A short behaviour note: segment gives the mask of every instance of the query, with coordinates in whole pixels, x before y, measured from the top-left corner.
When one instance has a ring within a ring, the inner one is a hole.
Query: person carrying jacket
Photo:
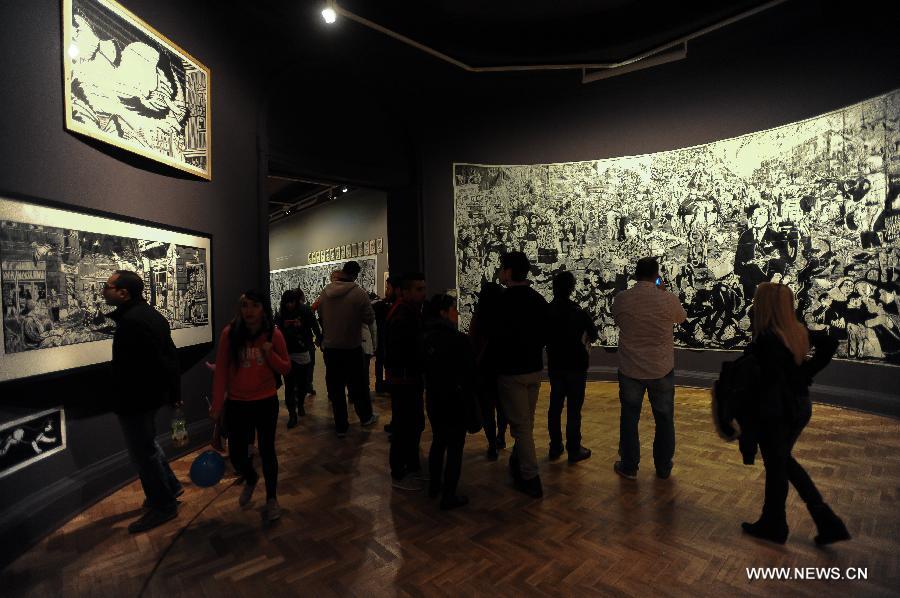
[[[755,357],[760,369],[760,377],[753,393],[756,401],[743,406],[742,433],[755,438],[763,458],[765,469],[765,498],[761,516],[755,523],[744,522],[741,527],[748,535],[783,544],[789,533],[785,509],[789,481],[793,485],[806,505],[817,527],[816,544],[823,545],[851,538],[846,526],[827,504],[806,471],[791,455],[793,447],[810,418],[812,408],[808,389],[814,376],[829,363],[837,348],[835,340],[823,334],[811,334],[796,317],[793,293],[787,285],[765,282],[758,285],[754,297],[752,309],[753,340],[747,351]],[[745,461],[751,461],[755,448],[744,443],[743,448]],[[811,343],[815,351],[811,358],[807,358]]]

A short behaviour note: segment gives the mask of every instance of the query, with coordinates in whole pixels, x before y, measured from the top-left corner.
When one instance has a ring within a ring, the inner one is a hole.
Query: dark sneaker
[[[665,480],[669,478],[671,474],[671,468],[665,470],[657,469],[656,472],[657,477],[662,480]]]
[[[423,484],[421,480],[413,478],[410,474],[400,479],[392,478],[392,486],[396,489],[413,491],[422,490]]]
[[[184,488],[180,485],[179,488],[173,495],[177,498],[183,495],[184,493]],[[149,499],[147,498],[146,497],[142,504],[142,508],[151,508],[150,506]]]
[[[517,490],[533,498],[540,498],[543,496],[543,492],[541,480],[539,476],[529,479],[520,479],[515,481],[514,485]]]
[[[558,459],[564,452],[564,448],[560,445],[561,446],[555,446],[551,444],[549,450],[549,459],[554,460]]]
[[[568,463],[576,463],[590,458],[592,454],[591,450],[584,447],[580,447],[577,451],[569,453],[568,458]]]
[[[377,422],[379,418],[378,414],[373,413],[369,419],[364,422],[361,422],[361,426],[364,427],[368,427],[373,425]]]
[[[249,504],[258,481],[258,479],[252,482],[246,481],[244,486],[239,497],[239,506],[243,508]]]
[[[152,529],[177,517],[177,507],[166,510],[152,509],[148,511],[138,519],[132,522],[127,528],[129,533],[140,533]]]
[[[287,429],[291,429],[297,426],[298,422],[298,417],[296,413],[292,413],[289,415],[289,419],[287,423]]]
[[[281,511],[280,507],[276,498],[271,498],[267,500],[265,511],[265,517],[267,521],[271,522],[276,520],[281,517]]]
[[[627,479],[632,480],[637,480],[637,470],[627,470],[623,468],[621,460],[614,463],[614,471],[619,475]]]
[[[441,510],[450,510],[467,505],[469,502],[468,498],[464,496],[451,496],[442,498],[440,505]]]

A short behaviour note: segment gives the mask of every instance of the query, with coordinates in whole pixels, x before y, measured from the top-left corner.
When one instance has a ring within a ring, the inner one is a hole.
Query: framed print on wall
[[[383,251],[383,238],[377,238],[376,241],[376,253],[382,253]]]
[[[63,0],[63,44],[65,122],[68,130],[91,137],[209,180],[211,176],[210,70],[168,38],[113,0]]]
[[[65,412],[61,406],[0,424],[0,478],[7,476],[38,461],[65,450],[66,444]]]
[[[116,270],[130,270],[138,273],[145,283],[144,298],[167,319],[175,346],[180,347],[212,342],[210,289],[211,237],[198,232],[177,230],[122,219],[112,215],[100,215],[0,196],[0,248],[3,324],[0,340],[0,381],[23,378],[110,361],[115,324],[105,316],[114,309],[106,305],[101,293],[109,276]]]

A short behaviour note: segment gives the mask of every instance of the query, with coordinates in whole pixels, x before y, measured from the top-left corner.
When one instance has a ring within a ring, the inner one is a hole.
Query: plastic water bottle
[[[172,424],[172,444],[177,447],[182,447],[187,445],[189,441],[188,436],[185,417],[181,407],[177,407],[173,413]]]

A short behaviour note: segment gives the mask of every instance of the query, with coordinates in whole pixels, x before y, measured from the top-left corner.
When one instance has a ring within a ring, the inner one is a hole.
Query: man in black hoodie
[[[511,252],[501,257],[501,282],[507,287],[499,299],[495,321],[491,327],[489,349],[498,374],[498,394],[509,424],[511,435],[517,440],[509,463],[516,489],[534,498],[540,498],[543,493],[536,456],[533,433],[534,419],[544,364],[543,353],[549,334],[548,324],[549,314],[547,301],[531,287],[527,277],[531,264],[523,252]]]
[[[180,373],[177,354],[168,323],[162,315],[146,302],[142,296],[144,284],[140,276],[131,271],[117,270],[109,277],[102,291],[106,303],[117,308],[108,316],[117,323],[112,348],[112,388],[122,392],[121,401],[113,407],[119,419],[129,454],[138,471],[146,499],[144,505],[150,509],[141,517],[127,526],[130,533],[146,531],[177,517],[177,496],[183,492],[156,440],[155,416],[158,409],[165,404],[176,404],[180,402]]]

